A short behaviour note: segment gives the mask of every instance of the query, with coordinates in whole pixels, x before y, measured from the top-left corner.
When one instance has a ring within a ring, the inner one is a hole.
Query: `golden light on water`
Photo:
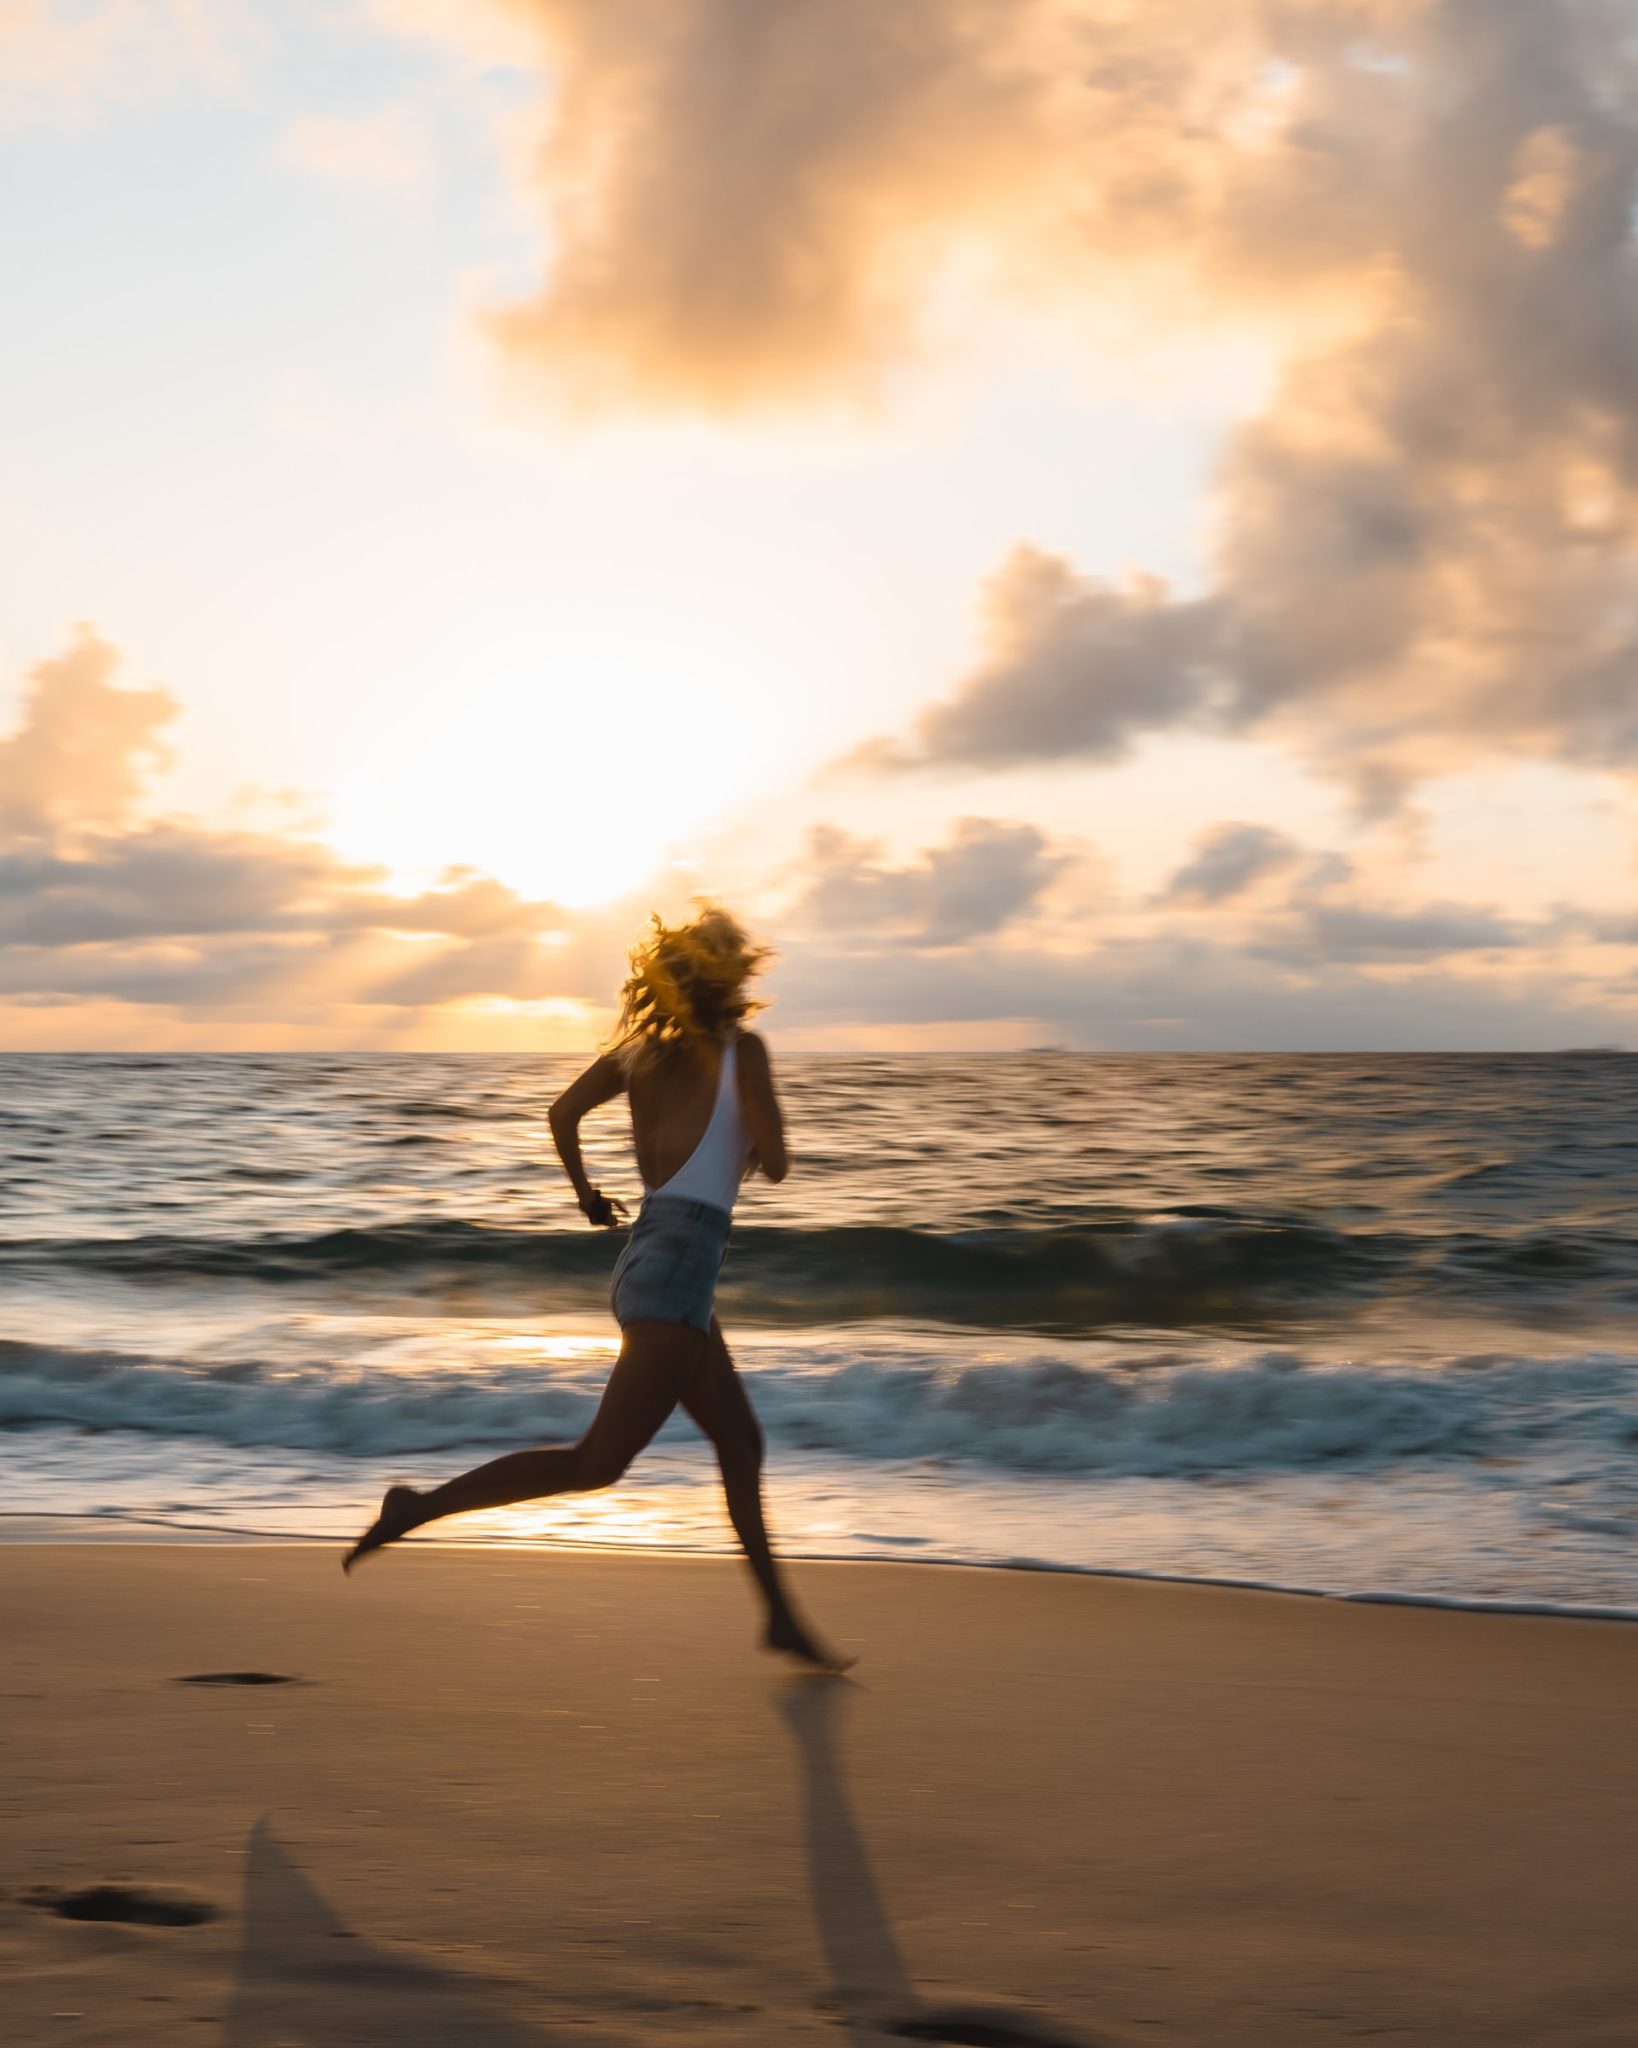
[[[489,1339],[491,1348],[514,1352],[546,1361],[580,1361],[590,1357],[613,1357],[619,1350],[619,1338],[604,1331],[561,1335],[511,1334]]]
[[[657,1499],[638,1486],[527,1503],[466,1518],[459,1532],[460,1540],[472,1542],[646,1548],[724,1549],[733,1539],[725,1514],[711,1505],[703,1516],[696,1488],[668,1489]]]

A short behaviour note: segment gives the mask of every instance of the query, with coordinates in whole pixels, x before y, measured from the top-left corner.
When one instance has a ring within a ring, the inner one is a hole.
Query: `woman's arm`
[[[593,1223],[611,1227],[624,1206],[613,1202],[592,1186],[586,1174],[578,1134],[579,1123],[590,1110],[622,1093],[625,1087],[625,1075],[617,1061],[603,1054],[568,1086],[551,1105],[547,1119],[556,1148],[582,1210]]]
[[[756,1165],[771,1182],[782,1182],[789,1170],[783,1116],[774,1088],[769,1057],[765,1043],[757,1034],[746,1032],[739,1037],[737,1071],[740,1102]]]

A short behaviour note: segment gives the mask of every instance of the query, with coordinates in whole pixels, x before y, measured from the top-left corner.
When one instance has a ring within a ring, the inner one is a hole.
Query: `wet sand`
[[[1351,2041],[1631,2045],[1638,2006],[1630,1851],[1638,1833],[1638,1626],[1380,1607],[1065,1576],[874,1564],[800,1564],[797,1584],[821,1627],[862,1658],[854,1683],[797,1678],[755,1651],[751,1597],[739,1566],[711,1558],[403,1548],[343,1580],[330,1546],[17,1543],[0,1552],[0,2037],[8,2043],[444,2048],[909,2040],[1297,2048]],[[75,1920],[52,1910],[102,1886],[87,1910],[175,1912],[186,1925]],[[248,1671],[297,1683],[185,1685],[181,1678]]]

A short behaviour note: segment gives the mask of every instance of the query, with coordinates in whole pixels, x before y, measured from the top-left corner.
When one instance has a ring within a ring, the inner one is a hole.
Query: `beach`
[[[848,1681],[801,1678],[758,1653],[745,1575],[726,1558],[410,1545],[343,1580],[330,1545],[106,1542],[8,1544],[0,1584],[5,1704],[0,1803],[0,1967],[8,2044],[407,2044],[407,2048],[897,2039],[1312,2048],[1322,2042],[1629,2044],[1638,1990],[1629,1919],[1638,1633],[1626,1624],[1416,1608],[1059,1574],[880,1563],[798,1563],[798,1594],[859,1667]],[[204,1915],[188,1925],[128,1925],[64,1918],[55,1907],[106,1885]],[[289,1684],[181,1683],[251,1672]]]
[[[1140,2048],[1638,2048],[1638,11],[1615,0],[900,0],[0,1],[0,239],[9,234],[0,380],[0,2048]]]

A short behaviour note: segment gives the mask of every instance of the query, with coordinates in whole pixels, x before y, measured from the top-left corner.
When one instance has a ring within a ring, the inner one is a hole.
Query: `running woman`
[[[799,1619],[771,1549],[762,1503],[763,1436],[715,1315],[715,1291],[741,1181],[750,1170],[780,1183],[790,1168],[766,1044],[744,1024],[755,1007],[747,986],[768,956],[724,909],[707,906],[692,921],[669,928],[659,918],[633,956],[610,1046],[554,1102],[548,1116],[553,1139],[583,1214],[594,1227],[615,1228],[626,1209],[588,1181],[578,1129],[587,1112],[625,1093],[644,1198],[614,1272],[610,1302],[621,1331],[621,1349],[595,1415],[579,1442],[514,1451],[424,1492],[402,1484],[388,1488],[378,1518],[344,1558],[344,1569],[417,1529],[448,1516],[612,1485],[680,1405],[715,1447],[729,1514],[766,1606],[765,1646],[826,1670],[846,1668]]]

